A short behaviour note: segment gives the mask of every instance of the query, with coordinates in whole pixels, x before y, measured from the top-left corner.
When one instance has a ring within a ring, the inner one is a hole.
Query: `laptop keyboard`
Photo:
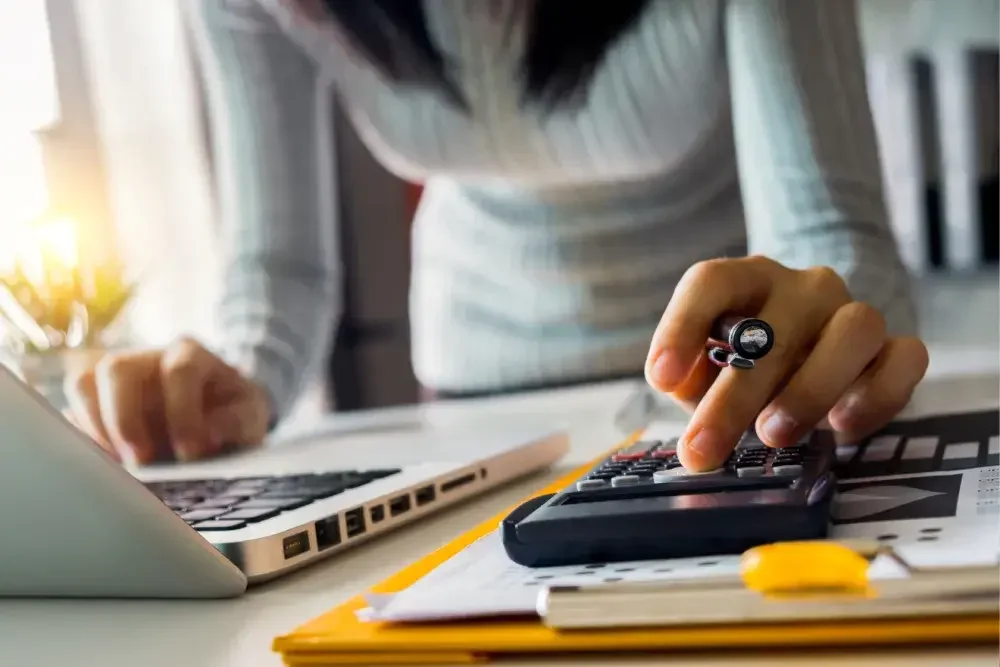
[[[281,514],[401,472],[399,469],[361,471],[351,470],[322,473],[224,479],[208,479],[145,483],[146,488],[195,529],[201,531],[236,530]]]

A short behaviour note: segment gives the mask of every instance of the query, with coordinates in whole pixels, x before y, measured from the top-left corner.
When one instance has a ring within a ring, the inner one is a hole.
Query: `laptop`
[[[330,436],[265,447],[209,462],[126,469],[68,421],[49,402],[0,363],[0,597],[175,598],[226,598],[238,596],[251,587],[328,558],[387,532],[530,473],[539,472],[557,462],[568,452],[569,439],[565,431],[525,426],[448,437],[434,433]]]

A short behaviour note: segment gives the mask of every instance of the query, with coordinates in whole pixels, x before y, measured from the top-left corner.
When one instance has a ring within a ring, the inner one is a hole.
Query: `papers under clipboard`
[[[994,565],[924,569],[912,567],[889,548],[863,543],[816,542],[776,544],[746,552],[743,575],[656,583],[620,583],[548,587],[539,594],[538,613],[546,626],[562,630],[769,623],[838,622],[849,620],[953,616],[1000,615],[1000,570]]]

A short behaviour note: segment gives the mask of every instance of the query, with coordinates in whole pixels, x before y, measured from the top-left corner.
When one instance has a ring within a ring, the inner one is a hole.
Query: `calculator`
[[[834,471],[836,446],[832,431],[814,430],[793,446],[778,449],[766,446],[752,429],[744,434],[731,456],[718,469],[706,472],[689,472],[681,464],[676,454],[677,440],[643,440],[615,453],[560,491],[527,501],[503,520],[500,530],[505,550],[512,561],[528,567],[541,567],[738,554],[752,547],[780,541],[822,539],[828,536],[832,501],[837,487]]]

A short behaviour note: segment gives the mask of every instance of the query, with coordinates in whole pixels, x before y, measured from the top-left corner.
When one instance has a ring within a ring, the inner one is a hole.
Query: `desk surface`
[[[488,518],[554,477],[600,453],[620,439],[610,416],[635,388],[634,382],[613,384],[461,404],[439,404],[337,417],[336,430],[362,428],[418,419],[424,426],[459,427],[463,424],[507,420],[516,415],[542,415],[572,424],[573,449],[569,457],[555,470],[492,493],[467,506],[443,512],[336,558],[258,589],[237,600],[216,602],[72,601],[0,601],[0,665],[37,665],[47,667],[82,665],[165,667],[278,667],[282,662],[270,649],[271,640],[385,578],[407,562],[442,545],[463,530]],[[1000,401],[1000,362],[995,341],[988,338],[975,350],[954,339],[932,347],[932,364],[928,380],[915,398],[915,405],[946,400],[956,403]],[[749,665],[756,667],[799,664],[903,666],[947,665],[951,667],[998,665],[997,648],[982,648],[869,655],[862,653],[763,655],[744,658],[703,656],[679,657],[669,664],[682,666]],[[653,664],[649,661],[618,659],[593,661],[546,661],[545,665],[616,665]],[[986,328],[987,337],[996,333],[996,316]],[[959,375],[967,376],[956,386],[948,379]]]

